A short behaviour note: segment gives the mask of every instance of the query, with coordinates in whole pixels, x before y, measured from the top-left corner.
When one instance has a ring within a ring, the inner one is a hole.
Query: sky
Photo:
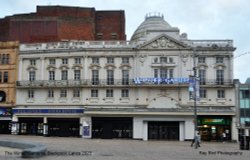
[[[36,5],[53,5],[70,6],[89,7],[93,7],[97,10],[124,10],[126,17],[126,29],[127,39],[129,40],[135,30],[144,21],[146,13],[159,12],[164,15],[164,18],[171,26],[180,28],[180,33],[187,33],[189,39],[221,40],[230,39],[234,41],[234,45],[237,49],[234,53],[234,79],[239,79],[241,83],[244,83],[249,76],[250,79],[250,8],[249,10],[250,0],[31,0],[0,0],[1,4],[0,9],[0,18],[10,15],[23,13],[36,12]]]

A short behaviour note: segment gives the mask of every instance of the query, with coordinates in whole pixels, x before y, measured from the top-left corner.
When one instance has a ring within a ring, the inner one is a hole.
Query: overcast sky
[[[234,68],[234,78],[244,82],[250,75],[250,8],[249,10],[250,0],[1,0],[0,15],[0,19],[8,15],[23,13],[36,12],[36,5],[61,5],[87,7],[93,7],[97,10],[125,10],[126,18],[126,29],[127,39],[129,40],[131,36],[136,29],[144,20],[145,15],[150,12],[159,12],[163,14],[165,19],[171,26],[179,28],[181,33],[186,32],[188,35],[189,39],[232,39],[237,50],[235,51]],[[240,57],[238,56],[245,53],[249,53]]]

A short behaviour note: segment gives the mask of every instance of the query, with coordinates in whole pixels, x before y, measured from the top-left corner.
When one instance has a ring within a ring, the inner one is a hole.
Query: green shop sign
[[[201,125],[230,125],[230,121],[229,119],[221,118],[202,118],[198,120],[198,123]]]

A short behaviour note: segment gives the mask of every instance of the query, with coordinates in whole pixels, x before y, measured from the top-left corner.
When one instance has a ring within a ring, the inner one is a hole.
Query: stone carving
[[[177,44],[177,43],[172,41],[169,39],[165,37],[162,37],[158,39],[143,47],[143,48],[152,49],[168,49],[177,48],[181,48],[183,47]]]

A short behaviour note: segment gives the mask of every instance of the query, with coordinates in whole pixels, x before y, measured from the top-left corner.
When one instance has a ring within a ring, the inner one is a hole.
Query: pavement
[[[250,150],[239,150],[239,143],[234,143],[228,142],[224,143],[218,142],[202,142],[200,147],[197,149],[195,149],[190,146],[191,142],[167,141],[153,141],[131,140],[111,139],[113,140],[95,139],[88,139],[68,137],[50,137],[34,136],[12,135],[0,135],[0,139],[9,139],[19,141],[27,141],[40,143],[46,145],[48,150],[46,156],[36,159],[39,160],[236,160],[250,160]],[[23,160],[20,157],[20,150],[11,148],[0,147],[0,160]]]

